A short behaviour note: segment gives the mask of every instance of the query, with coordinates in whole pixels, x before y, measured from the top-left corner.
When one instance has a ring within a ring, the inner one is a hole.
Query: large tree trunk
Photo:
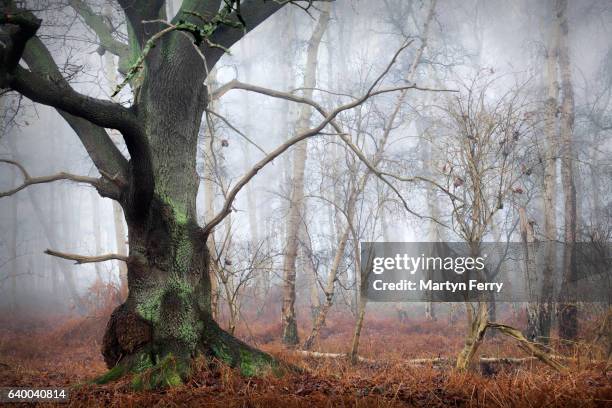
[[[283,268],[283,293],[282,316],[282,343],[289,346],[297,345],[299,341],[295,309],[296,291],[295,287],[296,277],[296,262],[299,240],[299,232],[301,228],[304,206],[304,177],[307,154],[307,141],[302,141],[296,145],[294,153],[292,185],[287,228],[287,238]],[[318,51],[320,43],[329,21],[329,3],[325,3],[322,7],[322,11],[315,29],[309,41],[303,86],[305,98],[312,98],[313,89],[316,85],[316,71]],[[296,134],[308,128],[312,109],[309,105],[304,105],[301,109],[296,128]]]
[[[151,169],[155,187],[152,199],[145,208],[135,209],[129,199],[123,202],[129,233],[128,281],[129,293],[126,301],[113,312],[105,333],[102,350],[107,366],[114,367],[101,381],[112,379],[127,371],[136,372],[133,384],[138,388],[159,387],[176,385],[188,376],[191,359],[199,355],[213,356],[233,366],[239,366],[244,375],[253,375],[275,363],[271,357],[248,346],[223,331],[211,317],[211,282],[209,274],[210,260],[207,244],[207,237],[197,223],[196,212],[196,199],[199,183],[196,167],[197,144],[199,127],[207,97],[205,87],[202,83],[205,71],[201,60],[185,53],[195,53],[185,36],[174,33],[163,38],[150,54],[141,87],[137,95],[137,110],[151,148]]]
[[[567,10],[567,0],[557,0],[556,11],[560,31],[559,48],[559,65],[562,83],[561,121],[560,131],[561,141],[561,171],[564,194],[564,241],[563,272],[564,286],[575,280],[576,268],[575,251],[576,233],[577,229],[576,222],[577,213],[576,202],[576,190],[574,176],[573,149],[574,107],[574,99],[569,49]],[[577,309],[575,304],[567,300],[559,305],[559,335],[561,339],[572,340],[576,338],[578,326]],[[566,287],[562,287],[562,295],[571,297]]]

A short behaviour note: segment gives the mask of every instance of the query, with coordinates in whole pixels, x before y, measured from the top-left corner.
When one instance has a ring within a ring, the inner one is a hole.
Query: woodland
[[[612,405],[612,57],[612,4],[605,0],[334,0],[1,0],[0,11],[0,387],[64,387],[71,393],[66,406],[304,406],[603,407]],[[466,302],[374,302],[365,295],[360,249],[363,242],[461,242],[474,249],[488,243],[521,245],[527,270],[544,284],[532,301],[497,301],[493,295]],[[608,300],[566,301],[553,296],[553,288],[576,280],[581,272],[576,250],[582,244],[596,250]],[[536,262],[532,247],[545,248]]]

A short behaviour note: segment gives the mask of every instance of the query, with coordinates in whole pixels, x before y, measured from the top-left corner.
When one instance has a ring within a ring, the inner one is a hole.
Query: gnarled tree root
[[[270,355],[254,348],[239,340],[223,330],[211,319],[205,322],[204,329],[194,350],[186,352],[189,348],[171,344],[155,343],[143,327],[138,327],[143,323],[132,319],[130,329],[122,327],[120,321],[126,321],[126,315],[121,319],[111,319],[105,340],[104,357],[111,368],[107,373],[95,379],[94,383],[101,384],[117,380],[127,375],[132,375],[132,385],[134,389],[157,389],[177,386],[187,381],[192,373],[194,360],[199,357],[204,357],[210,361],[215,359],[222,363],[238,369],[243,376],[281,375],[285,372],[298,369],[276,359]]]

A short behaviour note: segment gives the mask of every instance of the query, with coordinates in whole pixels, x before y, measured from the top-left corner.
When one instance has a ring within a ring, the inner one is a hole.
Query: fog
[[[427,139],[435,143],[454,137],[444,124],[447,104],[454,105],[455,90],[463,90],[475,81],[490,82],[485,98],[493,103],[518,86],[527,111],[541,110],[546,98],[546,49],[553,14],[551,1],[471,1],[438,1],[433,17],[426,46],[413,79],[417,85],[439,91],[409,90],[390,134],[383,160],[386,170],[407,177],[428,175],[424,150]],[[73,279],[79,296],[92,298],[95,281],[120,286],[120,261],[79,265],[43,253],[47,249],[89,256],[119,252],[112,201],[81,182],[58,181],[30,186],[0,201],[0,307],[4,310],[52,310],[61,313],[76,309],[66,279]],[[335,0],[331,5],[331,20],[320,45],[316,63],[316,88],[312,98],[329,110],[365,92],[404,42],[412,41],[383,79],[383,87],[405,86],[404,76],[417,52],[429,2],[388,0],[366,1]],[[583,231],[594,225],[610,224],[611,199],[610,182],[610,120],[612,5],[602,0],[569,1],[569,50],[575,98],[574,140],[579,229]],[[224,193],[255,163],[295,134],[301,104],[234,88],[208,106],[223,117],[208,115],[216,130],[212,153],[204,119],[198,149],[199,190],[197,201],[199,223],[204,226],[208,179],[213,188],[215,210],[225,202]],[[306,262],[312,262],[322,283],[330,267],[344,216],[334,205],[344,206],[350,182],[366,169],[329,126],[324,133],[309,139],[305,175],[305,207],[302,220],[309,243],[298,254],[298,307],[310,305],[312,298]],[[316,2],[306,11],[294,5],[286,6],[232,47],[205,81],[212,91],[233,80],[284,92],[302,88],[309,39],[316,26],[320,7]],[[264,245],[272,275],[270,297],[253,298],[244,291],[245,303],[279,308],[294,147],[263,168],[238,195],[231,214],[215,231],[219,249],[231,224],[232,246],[220,259],[234,258],[245,264],[258,245]],[[428,185],[390,179],[398,194],[373,175],[357,201],[354,221],[355,235],[350,237],[341,270],[338,307],[355,308],[355,247],[359,241],[429,241],[435,224],[429,218],[431,200],[439,202],[440,221],[449,223],[448,202],[430,193]],[[64,172],[91,177],[100,176],[79,139],[55,109],[35,103],[10,91],[2,94],[3,114],[0,157],[20,162],[32,177]],[[118,59],[108,53],[100,56],[96,38],[75,10],[56,1],[25,2],[48,18],[38,33],[77,92],[108,100],[117,81],[123,80],[112,71]],[[358,132],[355,141],[367,157],[373,157],[387,118],[397,102],[398,91],[370,98],[357,108],[342,113],[338,119],[349,133]],[[497,216],[499,227],[511,241],[519,241],[513,205],[508,205]],[[0,169],[0,191],[10,190],[24,180],[17,168],[2,162]],[[541,232],[542,206],[536,186],[532,188],[528,211]],[[127,107],[134,100],[129,85],[116,98]],[[449,241],[462,240],[456,230],[445,228],[442,234]],[[563,220],[562,188],[557,189],[557,214]],[[128,35],[111,3],[120,38]],[[94,0],[90,6],[99,12],[110,6]],[[128,153],[119,134],[113,138],[127,158]],[[259,270],[246,287],[255,287],[263,272]],[[541,124],[533,125],[533,141],[542,131]],[[315,111],[309,118],[312,127],[321,119]],[[490,230],[484,240],[496,240]],[[169,13],[179,4],[168,4]],[[213,155],[217,169],[210,168]]]

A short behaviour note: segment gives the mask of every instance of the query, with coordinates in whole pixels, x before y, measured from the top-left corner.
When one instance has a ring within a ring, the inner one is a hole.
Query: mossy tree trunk
[[[199,226],[196,220],[196,199],[199,183],[196,165],[198,137],[204,110],[208,102],[207,90],[204,84],[207,74],[228,48],[281,7],[280,2],[250,0],[242,2],[239,16],[235,9],[224,16],[233,23],[207,26],[212,32],[207,39],[218,46],[199,45],[185,32],[172,31],[158,38],[152,48],[148,42],[168,25],[150,22],[165,18],[164,1],[119,0],[127,21],[129,45],[116,40],[106,20],[93,13],[86,3],[78,1],[70,2],[100,41],[102,52],[111,52],[119,57],[119,68],[129,81],[133,95],[133,104],[129,109],[113,101],[96,99],[76,92],[62,75],[46,45],[36,35],[43,22],[28,10],[18,10],[16,5],[6,1],[0,8],[0,25],[10,25],[10,42],[0,55],[0,87],[13,89],[33,101],[55,107],[75,131],[102,177],[90,182],[102,196],[116,200],[123,208],[128,228],[129,255],[127,261],[129,294],[126,301],[112,313],[103,342],[103,355],[110,370],[100,381],[111,380],[127,373],[135,373],[134,386],[141,388],[171,386],[182,382],[189,374],[192,359],[199,355],[214,357],[240,369],[244,375],[254,375],[277,365],[271,357],[246,345],[223,331],[212,318],[210,304],[211,290],[209,257],[206,242],[213,225]],[[213,16],[223,7],[221,0],[185,0],[173,23],[186,22],[202,27],[205,23],[196,15]],[[121,133],[129,154],[129,159],[122,155],[106,129],[115,129]],[[138,59],[145,48],[151,49],[135,72],[126,70]],[[27,70],[18,63],[23,59],[27,64]],[[206,56],[207,68],[201,56]]]
[[[240,367],[244,375],[253,375],[274,364],[270,357],[248,346],[221,330],[211,316],[210,295],[209,258],[205,238],[191,215],[184,213],[171,198],[155,198],[145,221],[129,223],[129,238],[130,255],[128,265],[128,283],[130,291],[127,300],[113,312],[104,337],[103,354],[107,365],[117,370],[141,373],[134,378],[134,385],[138,387],[149,387],[170,386],[187,377],[191,360],[198,356],[213,356],[231,365]]]
[[[162,38],[150,54],[137,91],[137,112],[141,120],[150,148],[150,172],[153,178],[152,198],[146,207],[134,212],[130,201],[124,202],[129,238],[128,284],[129,294],[125,303],[116,309],[108,325],[104,340],[103,353],[109,367],[117,365],[144,375],[136,375],[134,385],[142,387],[155,387],[171,385],[188,376],[190,360],[199,355],[212,356],[234,366],[239,366],[244,375],[253,375],[274,364],[273,358],[248,346],[221,330],[212,317],[211,302],[210,258],[207,246],[207,235],[197,223],[196,198],[200,182],[196,169],[197,144],[201,120],[207,103],[207,90],[203,83],[206,71],[203,60],[193,57],[194,51],[189,39],[179,33],[173,33]]]

